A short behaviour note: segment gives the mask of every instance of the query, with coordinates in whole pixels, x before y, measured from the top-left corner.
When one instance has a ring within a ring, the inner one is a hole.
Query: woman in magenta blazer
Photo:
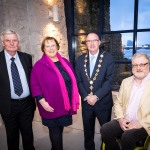
[[[69,61],[61,56],[58,52],[59,48],[60,48],[58,42],[55,38],[51,37],[45,37],[41,45],[41,49],[43,53],[43,54],[42,58],[36,62],[32,70],[31,75],[31,79],[30,83],[31,87],[32,95],[36,99],[39,112],[41,116],[43,125],[47,126],[49,130],[50,137],[52,144],[52,150],[63,150],[63,142],[62,138],[63,128],[72,124],[72,115],[77,113],[76,112],[79,107],[79,96],[75,77],[73,69]]]

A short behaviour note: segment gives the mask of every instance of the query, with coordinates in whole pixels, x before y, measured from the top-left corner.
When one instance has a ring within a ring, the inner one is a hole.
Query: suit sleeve
[[[125,89],[124,84],[124,80],[123,80],[121,86],[120,87],[119,94],[118,92],[117,97],[115,101],[114,102],[114,113],[115,119],[124,118],[125,116],[124,115],[124,111],[125,103],[123,103],[124,99],[124,93],[125,95],[124,91],[124,87]]]
[[[43,94],[40,86],[39,77],[39,71],[38,73],[37,69],[38,71],[37,66],[34,66],[32,69],[30,79],[30,84],[31,92],[33,97]]]
[[[29,54],[30,60],[31,68],[33,65],[32,60],[32,56],[30,55]]]
[[[88,94],[84,87],[83,82],[82,76],[81,75],[81,71],[83,71],[81,67],[83,65],[80,64],[81,60],[78,59],[76,62],[75,69],[77,81],[78,86],[80,95],[83,97],[81,98],[86,98],[84,97],[88,96]]]

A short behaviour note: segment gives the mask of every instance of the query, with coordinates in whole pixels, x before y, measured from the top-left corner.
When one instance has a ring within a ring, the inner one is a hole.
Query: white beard
[[[143,79],[147,76],[148,72],[135,72],[134,74],[135,78],[139,79]]]

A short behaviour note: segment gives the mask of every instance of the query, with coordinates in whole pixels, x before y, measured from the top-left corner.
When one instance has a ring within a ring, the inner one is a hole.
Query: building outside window
[[[72,15],[74,26],[73,26],[71,38],[72,38],[72,46],[70,49],[74,51],[75,57],[76,58],[83,53],[85,53],[87,49],[84,43],[86,36],[89,32],[96,32],[101,37],[101,41],[106,43],[103,48],[108,51],[114,56],[116,68],[115,66],[115,72],[114,81],[112,86],[113,90],[118,90],[123,79],[127,77],[132,75],[131,70],[131,59],[133,54],[137,52],[142,52],[148,54],[150,57],[150,1],[148,0],[89,0],[74,0],[71,4],[73,11]],[[63,0],[66,1],[68,0]]]
[[[146,53],[150,58],[150,20],[148,19],[150,16],[150,1],[146,0],[125,0],[127,1],[121,0],[110,0],[110,31],[109,29],[104,27],[104,24],[103,25],[102,32],[103,37],[110,38],[110,41],[113,41],[112,43],[110,42],[111,48],[109,47],[113,55],[114,52],[114,55],[116,63],[116,68],[114,81],[113,88],[118,90],[122,80],[122,79],[127,77],[131,75],[131,59],[133,54],[139,52]],[[108,16],[104,7],[103,16],[104,18]],[[118,41],[118,46],[117,48],[117,44],[114,40]],[[107,20],[103,19],[104,21],[103,23]],[[119,45],[120,42],[121,45]],[[117,54],[118,52],[119,56]]]

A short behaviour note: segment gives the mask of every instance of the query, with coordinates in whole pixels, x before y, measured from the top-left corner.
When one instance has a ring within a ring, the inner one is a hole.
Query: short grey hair
[[[20,40],[20,38],[18,34],[18,33],[13,30],[9,29],[4,30],[1,34],[1,41],[4,41],[4,35],[9,34],[13,34],[17,35],[18,40]]]
[[[132,63],[135,58],[143,57],[147,59],[149,63],[150,61],[149,56],[147,54],[143,53],[135,53],[132,58]]]

